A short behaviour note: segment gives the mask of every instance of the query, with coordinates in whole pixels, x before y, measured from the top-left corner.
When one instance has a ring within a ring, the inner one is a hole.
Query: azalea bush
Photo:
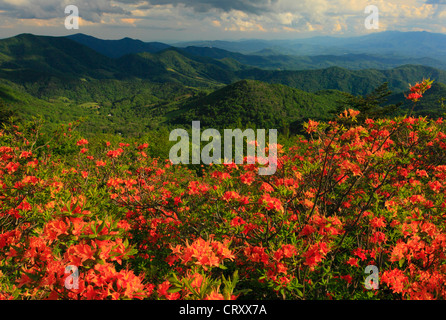
[[[346,110],[334,121],[323,123],[310,120],[305,126],[307,137],[299,137],[291,148],[284,149],[278,144],[278,166],[274,176],[258,175],[260,164],[233,164],[212,165],[198,172],[166,160],[153,158],[149,152],[150,141],[130,142],[88,141],[75,130],[76,124],[65,126],[51,136],[43,134],[38,124],[6,127],[0,134],[0,298],[7,299],[341,299],[446,299],[446,293],[446,133],[446,123],[441,119],[433,119],[406,117],[357,121],[358,111]],[[366,267],[373,265],[379,269],[379,288],[369,290],[365,287]],[[424,81],[416,85],[407,98],[417,102],[431,83]]]

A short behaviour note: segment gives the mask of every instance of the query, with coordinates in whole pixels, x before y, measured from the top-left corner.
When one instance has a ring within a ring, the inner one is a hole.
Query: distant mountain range
[[[163,123],[178,124],[196,117],[205,119],[209,125],[228,125],[232,121],[268,126],[280,126],[311,117],[326,119],[328,110],[333,110],[335,103],[341,92],[357,95],[366,95],[386,81],[395,95],[391,98],[404,100],[403,92],[411,85],[427,77],[436,81],[435,95],[418,110],[424,114],[439,114],[438,100],[446,95],[446,71],[431,65],[442,64],[433,57],[383,56],[372,53],[351,53],[339,55],[294,56],[268,53],[276,52],[272,42],[262,41],[264,47],[252,45],[253,50],[261,49],[263,53],[245,54],[224,49],[193,46],[178,47],[160,43],[147,43],[127,38],[120,40],[103,40],[80,34],[67,37],[38,36],[30,34],[22,34],[11,38],[0,40],[0,98],[26,116],[42,114],[53,122],[71,119],[77,115],[87,116],[92,119],[88,130],[99,130],[134,134],[148,126],[157,127]],[[425,54],[439,54],[444,46],[443,42],[431,45]],[[308,39],[311,45],[330,44],[331,39]],[[416,33],[429,39],[438,40],[444,35]],[[345,39],[342,43],[354,49],[355,44]],[[392,33],[384,33],[380,36],[391,40]],[[401,41],[405,39],[410,34],[400,34]],[[231,43],[247,45],[248,41]],[[372,39],[375,34],[360,39]]]
[[[175,43],[174,46],[179,47],[195,46],[220,48],[225,50],[247,54],[270,54],[271,50],[276,53],[282,54],[301,55],[339,55],[351,53],[362,53],[384,55],[395,55],[405,57],[414,57],[418,58],[429,57],[437,59],[444,59],[446,56],[446,34],[425,32],[426,31],[414,32],[384,31],[361,36],[349,37],[334,37],[324,36],[301,39],[285,40],[252,40],[230,41],[194,41]]]
[[[75,41],[65,37],[52,37],[23,34],[16,37],[0,40],[0,77],[21,84],[46,87],[50,84],[77,82],[98,79],[112,79],[123,80],[142,79],[157,83],[177,83],[188,86],[199,87],[217,87],[230,84],[243,79],[257,80],[284,85],[310,92],[328,89],[340,90],[354,94],[365,94],[386,80],[393,91],[405,91],[410,83],[414,83],[426,76],[441,82],[446,82],[446,71],[420,65],[405,65],[390,69],[379,70],[375,69],[350,70],[338,67],[308,70],[274,70],[262,69],[244,64],[235,59],[237,54],[206,56],[196,48],[182,49],[170,47],[154,53],[146,52],[128,54],[117,58],[111,58]],[[114,43],[119,47],[119,41]]]
[[[327,68],[335,66],[353,70],[368,69],[389,69],[408,64],[428,66],[446,70],[446,63],[439,60],[427,57],[420,58],[414,57],[406,57],[391,55],[383,55],[364,53],[349,53],[338,55],[322,55],[306,56],[278,54],[273,50],[265,50],[260,54],[243,54],[213,47],[205,47],[190,46],[180,49],[185,52],[200,56],[210,57],[216,59],[231,58],[243,64],[264,69],[273,70],[306,70]]]
[[[242,64],[268,69],[295,70],[317,69],[337,66],[349,69],[361,69],[374,68],[381,69],[392,68],[407,64],[413,64],[429,66],[446,70],[446,35],[424,32],[382,32],[364,36],[347,38],[323,37],[318,37],[306,39],[282,40],[206,41],[186,42],[170,45],[157,42],[147,42],[126,38],[119,40],[103,40],[82,34],[67,36],[69,38],[89,47],[102,54],[112,58],[117,58],[127,54],[145,52],[155,53],[173,47],[179,48],[186,52],[199,56],[210,57],[216,59],[231,58]]]

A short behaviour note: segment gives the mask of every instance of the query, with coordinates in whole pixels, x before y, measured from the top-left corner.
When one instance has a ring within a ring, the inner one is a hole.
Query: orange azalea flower
[[[64,234],[68,234],[67,229],[68,231],[68,224],[63,221],[62,219],[57,219],[59,220],[54,220],[47,223],[44,228],[44,231],[43,231],[46,236],[48,240],[52,241],[56,239],[60,235]]]
[[[25,285],[27,285],[33,282],[31,279],[26,273],[22,272],[21,277],[21,278],[17,280],[18,289]]]
[[[257,246],[251,247],[252,246],[245,248],[244,251],[245,256],[253,262],[261,262],[264,264],[268,264],[269,262],[269,258],[265,251],[265,248]]]
[[[384,227],[386,226],[385,219],[384,217],[375,217],[370,221],[370,225],[375,228],[379,228]]]
[[[223,243],[216,241],[212,241],[210,244],[217,254],[223,259],[228,259],[233,260],[235,257],[227,246],[229,241],[224,241]]]
[[[314,233],[317,230],[312,226],[307,224],[307,225],[304,226],[300,234],[304,236]]]
[[[314,270],[314,267],[325,258],[326,254],[329,252],[329,248],[326,242],[319,242],[310,246],[310,248],[303,255],[303,257],[307,260],[305,260],[304,264],[310,267],[310,269]]]
[[[197,256],[197,261],[195,264],[203,266],[204,269],[207,270],[209,266],[210,267],[217,267],[220,263],[220,259],[215,255],[211,254],[209,255],[205,255]]]
[[[297,254],[297,250],[295,246],[291,244],[285,244],[287,245],[283,245],[282,248],[283,256],[286,258],[290,258],[295,255]]]
[[[224,296],[220,293],[219,294],[218,289],[216,290],[214,289],[213,291],[204,298],[204,300],[225,300]]]
[[[186,248],[172,247],[171,249],[175,250],[175,254],[180,258],[183,264],[186,264],[190,262],[202,266],[204,270],[208,270],[209,267],[214,267],[219,266],[224,259],[229,259],[231,260],[235,258],[231,251],[227,247],[227,242],[223,243],[216,241],[212,240],[206,241],[200,237],[191,244],[186,242]]]
[[[89,143],[88,140],[84,139],[80,139],[82,140],[77,141],[76,145],[79,146],[85,145]]]
[[[7,169],[9,174],[13,173],[17,171],[20,165],[19,163],[10,162],[6,165],[5,169]]]
[[[200,288],[204,279],[204,278],[201,274],[197,273],[196,273],[191,276],[191,279],[194,279],[192,280],[191,285],[193,288]]]
[[[305,200],[301,201],[302,205],[309,209],[312,208],[313,208],[314,204],[314,202],[308,199],[303,199]]]
[[[124,152],[122,148],[120,148],[116,150],[111,150],[107,152],[107,156],[111,158],[116,158],[118,157]]]
[[[358,260],[359,259],[355,258],[352,257],[348,259],[346,263],[352,266],[360,267],[358,265]]]
[[[191,195],[195,195],[202,194],[206,193],[209,189],[209,186],[208,186],[197,181],[190,181],[189,184],[188,188],[189,188],[188,194]]]
[[[254,174],[252,172],[248,172],[240,176],[240,181],[245,184],[247,185],[251,185],[254,180]]]
[[[319,122],[311,120],[310,119],[307,125],[306,123],[307,130],[306,128],[307,133],[310,133],[315,132],[319,124]]]
[[[350,109],[346,110],[343,110],[345,111],[338,116],[341,118],[350,118],[348,117],[354,118],[361,112],[356,110]]]
[[[260,188],[260,191],[271,192],[275,191],[274,190],[274,188],[269,184],[265,182],[263,182]]]
[[[228,202],[233,199],[237,200],[238,198],[239,200],[240,196],[237,192],[233,191],[226,191],[224,195],[223,196],[223,200],[227,201]]]
[[[424,196],[422,195],[414,195],[410,197],[409,196],[409,201],[413,204],[420,203],[424,203],[426,200]]]
[[[419,99],[423,97],[420,93],[412,92],[414,93],[410,93],[406,98],[409,100],[412,100],[413,102],[417,102]]]
[[[34,176],[25,176],[22,181],[22,183],[26,185],[27,184],[35,185],[36,184],[41,180],[39,179]]]
[[[245,222],[242,218],[238,217],[236,217],[232,219],[230,223],[231,226],[236,227],[240,225],[242,225],[246,224],[246,220]]]
[[[390,261],[395,262],[395,261],[399,261],[405,257],[407,253],[408,249],[406,243],[399,241],[394,247],[392,251]]]
[[[170,287],[171,286],[169,281],[167,280],[164,281],[164,282],[158,285],[157,293],[160,297],[165,296],[168,294],[167,291]]]
[[[434,192],[439,193],[443,187],[443,185],[437,180],[435,181],[429,181],[428,184],[429,186]]]
[[[353,254],[357,256],[362,260],[366,260],[366,256],[367,250],[360,248],[355,248],[357,249],[353,250]]]
[[[340,164],[340,168],[345,171],[350,171],[352,172],[354,176],[361,175],[361,171],[360,167],[356,164],[349,162],[351,161],[345,160]]]
[[[385,271],[382,275],[380,280],[385,283],[387,283],[392,290],[396,293],[402,293],[405,287],[408,283],[408,279],[406,275],[401,270],[397,269],[394,269],[389,271]]]
[[[433,82],[433,81],[429,79],[425,79],[420,83],[418,83],[411,87],[410,90],[411,93],[405,97],[409,100],[413,100],[411,101],[416,102],[421,98],[422,98],[424,93],[429,89],[430,89]]]
[[[107,165],[106,164],[106,162],[99,160],[97,161],[96,162],[96,166],[99,167]]]
[[[94,253],[89,245],[83,244],[76,244],[78,245],[73,245],[66,251],[65,256],[68,261],[70,261],[70,264],[78,266],[81,266],[83,262],[90,259],[94,260]]]
[[[385,242],[387,237],[386,236],[383,232],[378,231],[376,232],[375,232],[371,235],[370,240],[371,243],[381,243]]]
[[[275,210],[281,212],[284,210],[280,199],[272,197],[268,194],[265,194],[261,196],[258,201],[259,204],[265,205],[266,209],[269,210]]]
[[[32,152],[24,151],[20,154],[19,158],[25,158],[25,159],[31,156],[32,156]]]
[[[137,147],[138,150],[142,150],[148,148],[149,144],[148,146],[148,143],[145,143]]]

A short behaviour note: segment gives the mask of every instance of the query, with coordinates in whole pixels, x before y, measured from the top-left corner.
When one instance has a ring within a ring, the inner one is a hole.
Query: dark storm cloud
[[[214,9],[222,10],[228,12],[232,10],[238,10],[247,13],[260,14],[266,12],[270,10],[272,4],[277,3],[278,0],[209,0],[149,0],[149,3],[153,5],[182,5],[193,8],[197,12],[207,12]],[[130,0],[121,0],[124,1],[132,1]]]
[[[145,1],[139,0],[117,0],[113,1],[109,0],[73,0],[69,1],[51,0],[27,0],[14,2],[6,0],[0,0],[0,10],[5,11],[0,14],[10,18],[25,19],[50,19],[65,16],[64,10],[66,5],[76,5],[79,9],[80,16],[85,20],[95,22],[99,22],[104,14],[118,14],[131,15],[131,13],[124,9],[128,5],[133,5],[140,9],[149,9],[155,5],[171,5],[175,6],[182,5],[186,7],[191,8],[198,13],[204,13],[215,9],[226,12],[233,10],[238,10],[250,14],[261,14],[267,12],[271,9],[272,4],[277,3],[278,0],[183,0],[149,0]]]
[[[7,2],[4,0],[0,0],[0,10],[5,11],[3,14],[11,18],[26,19],[48,19],[60,17],[65,17],[65,12],[64,11],[67,4],[61,3],[61,0],[29,0],[12,4]],[[104,13],[119,14],[131,14],[119,6],[113,4],[108,0],[97,0],[93,1],[85,0],[73,0],[68,3],[77,6],[79,9],[79,15],[85,20],[96,22],[100,21],[101,17]]]

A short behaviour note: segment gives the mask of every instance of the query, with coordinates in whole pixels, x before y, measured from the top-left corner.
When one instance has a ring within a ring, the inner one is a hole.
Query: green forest
[[[63,124],[80,120],[79,130],[87,136],[108,135],[127,137],[157,136],[168,145],[168,132],[177,127],[189,128],[193,120],[200,120],[203,127],[224,128],[253,128],[278,129],[282,140],[303,132],[303,123],[309,119],[328,121],[340,110],[352,108],[364,111],[371,108],[379,111],[379,116],[392,116],[406,114],[412,106],[404,97],[410,85],[425,77],[434,79],[434,86],[416,106],[412,114],[435,118],[444,114],[443,99],[446,95],[446,71],[423,65],[401,65],[394,68],[378,69],[355,69],[353,59],[351,68],[331,67],[319,69],[291,70],[279,70],[272,67],[261,69],[253,56],[238,54],[222,50],[190,47],[183,49],[161,45],[157,43],[136,48],[145,52],[128,53],[120,47],[90,43],[91,48],[67,37],[52,37],[23,34],[11,38],[0,40],[0,82],[1,122],[9,121],[11,115],[18,121],[39,117],[53,129]],[[268,60],[273,63],[277,56],[262,56],[263,61]],[[113,57],[113,47],[117,50]],[[135,49],[130,46],[127,51]]]

